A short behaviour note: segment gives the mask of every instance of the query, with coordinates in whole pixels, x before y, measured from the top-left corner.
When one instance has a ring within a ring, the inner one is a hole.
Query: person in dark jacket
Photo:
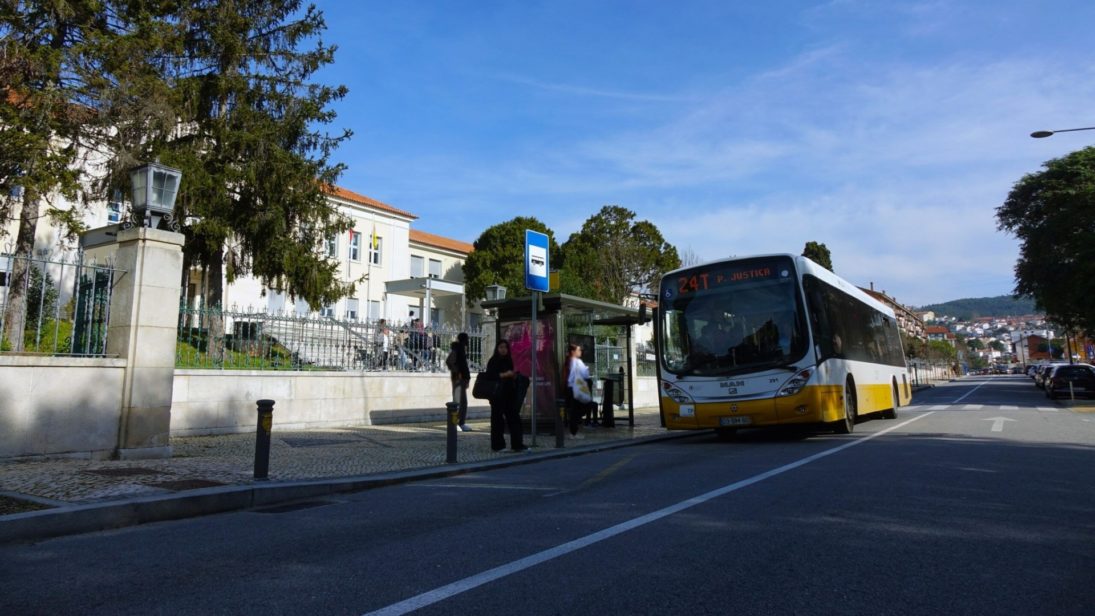
[[[499,380],[499,386],[495,395],[490,399],[491,415],[491,447],[493,451],[503,451],[506,447],[504,432],[504,425],[509,425],[511,450],[515,452],[527,451],[527,447],[523,443],[523,432],[516,401],[516,376],[508,342],[504,340],[497,343],[486,367],[486,377]]]
[[[458,427],[460,431],[471,431],[466,422],[468,409],[467,392],[471,377],[467,357],[467,350],[469,338],[468,333],[460,332],[451,347],[456,359],[455,369],[450,371],[453,390],[453,401],[459,404]]]

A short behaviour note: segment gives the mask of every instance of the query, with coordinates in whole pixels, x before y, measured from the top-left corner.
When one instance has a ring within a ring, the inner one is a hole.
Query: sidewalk
[[[446,464],[446,426],[443,422],[359,427],[333,430],[279,432],[275,424],[271,442],[268,481],[253,480],[255,433],[172,438],[173,458],[153,460],[95,460],[54,458],[42,459],[0,460],[0,544],[240,509],[403,482],[464,473],[480,469],[532,462],[682,435],[661,428],[657,408],[635,409],[635,427],[628,427],[626,410],[616,412],[616,428],[583,428],[580,441],[567,436],[564,448],[556,449],[554,434],[537,434],[535,446],[527,453],[491,452],[488,420],[467,422],[474,431],[458,433],[457,463]],[[525,435],[525,445],[532,445],[531,435]]]

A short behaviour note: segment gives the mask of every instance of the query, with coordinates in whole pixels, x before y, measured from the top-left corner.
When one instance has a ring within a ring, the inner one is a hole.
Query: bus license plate
[[[734,416],[732,417],[720,417],[719,422],[720,426],[730,426],[747,425],[751,423],[751,418],[747,416]]]

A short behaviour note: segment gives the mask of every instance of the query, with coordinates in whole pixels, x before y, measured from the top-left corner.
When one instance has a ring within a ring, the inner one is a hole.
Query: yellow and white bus
[[[726,259],[666,273],[660,283],[658,312],[655,321],[660,411],[663,425],[670,430],[714,429],[725,435],[745,427],[821,424],[841,433],[851,433],[858,417],[872,413],[895,419],[898,407],[908,404],[912,394],[894,311],[863,291],[805,257],[786,254]]]

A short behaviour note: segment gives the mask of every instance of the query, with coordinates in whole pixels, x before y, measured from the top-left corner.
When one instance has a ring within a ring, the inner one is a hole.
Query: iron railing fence
[[[184,306],[180,308],[176,364],[177,368],[197,368],[263,370],[394,371],[448,372],[445,359],[459,331],[446,328],[417,328],[410,325],[386,324],[383,320],[369,321],[349,320],[248,309],[191,308]],[[484,365],[482,332],[468,330],[469,340],[468,359],[472,372]]]
[[[48,250],[37,252],[35,257],[18,256],[9,252],[0,252],[0,352],[97,357],[106,355],[110,307],[114,282],[123,271],[114,268],[113,262],[86,262],[82,252],[66,252],[54,258]]]

